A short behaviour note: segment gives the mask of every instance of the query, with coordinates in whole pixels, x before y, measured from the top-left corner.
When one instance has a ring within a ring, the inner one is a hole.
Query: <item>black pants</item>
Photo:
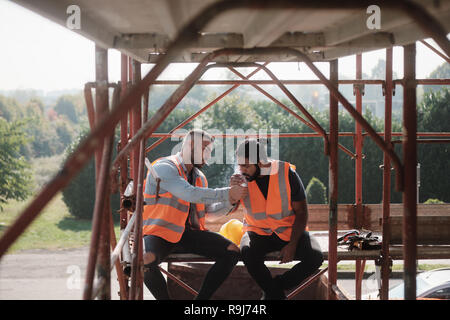
[[[274,233],[270,236],[265,236],[259,235],[253,232],[247,232],[243,237],[241,241],[241,255],[249,273],[264,292],[265,298],[270,299],[285,299],[284,291],[293,288],[315,272],[321,265],[323,261],[323,255],[319,243],[305,231],[299,240],[296,251],[295,260],[301,261],[280,276],[273,278],[269,270],[264,263],[266,254],[272,252],[281,250],[288,242],[282,240]]]
[[[238,262],[240,255],[237,251],[228,250],[229,245],[233,243],[220,234],[208,231],[192,230],[186,229],[182,237],[178,243],[171,243],[159,237],[150,235],[144,236],[145,252],[151,252],[156,256],[156,260],[149,264],[145,265],[144,282],[146,286],[157,300],[164,300],[170,299],[167,288],[167,284],[158,266],[170,253],[189,253],[198,254],[215,260],[215,264],[208,271],[196,299],[200,300],[209,299],[226,279]]]

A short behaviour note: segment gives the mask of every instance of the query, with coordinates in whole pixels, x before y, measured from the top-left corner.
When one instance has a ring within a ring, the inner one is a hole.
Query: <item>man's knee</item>
[[[236,265],[240,258],[240,251],[238,247],[233,243],[232,243],[227,247],[227,251],[230,262],[232,265]]]
[[[324,258],[322,252],[318,251],[314,251],[313,255],[312,253],[311,255],[309,261],[310,259],[310,263],[313,269],[318,269],[322,264],[324,260]]]
[[[260,256],[256,254],[255,250],[254,250],[249,246],[242,246],[240,249],[241,256],[243,261],[245,265],[251,264],[258,263],[262,260],[263,261]]]
[[[156,257],[154,253],[150,252],[147,252],[143,254],[143,257],[144,265],[148,265],[154,263],[156,261]]]
[[[233,251],[239,253],[240,253],[240,251],[239,247],[238,247],[233,243],[231,243],[227,248],[228,251]]]

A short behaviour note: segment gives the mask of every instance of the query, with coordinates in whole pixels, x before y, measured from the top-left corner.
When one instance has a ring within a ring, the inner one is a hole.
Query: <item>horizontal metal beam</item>
[[[249,62],[259,62],[263,61],[268,62],[302,62],[298,57],[290,55],[282,54],[273,54],[271,55],[266,55],[250,56],[244,61]],[[192,52],[192,53],[181,56],[176,57],[172,62],[186,62],[199,63],[207,56],[209,52]],[[231,55],[220,56],[214,57],[213,62],[224,63],[235,62],[241,57],[237,55],[229,54]],[[324,61],[323,52],[313,52],[311,53],[305,53],[310,59],[316,62]],[[149,53],[147,57],[146,63],[157,63],[160,56],[165,54],[157,54]]]
[[[277,47],[322,47],[326,46],[324,35],[322,32],[314,33],[294,32],[290,32],[284,34],[279,38],[270,44],[270,46]]]
[[[218,134],[211,133],[212,136],[218,138],[252,137],[262,137],[260,136],[269,137],[296,138],[299,137],[318,137],[318,138],[322,137],[319,133],[311,132],[309,133],[268,133],[264,134],[252,133],[235,134],[231,133],[216,133]],[[183,138],[185,135],[185,133],[167,133],[155,132],[148,136],[150,138],[157,138],[166,137]],[[439,137],[450,137],[450,132],[438,132],[434,133],[430,132],[418,132],[416,137],[428,137],[432,136]],[[353,132],[340,132],[337,134],[341,137],[354,137],[356,134]],[[396,137],[400,137],[404,134],[401,132],[394,132],[390,134]],[[436,139],[430,139],[436,141],[440,141],[445,142],[449,140],[443,139],[440,140]],[[384,136],[384,132],[377,132],[380,136]],[[367,136],[367,133],[363,133],[362,136]],[[424,139],[423,141],[428,141]]]
[[[114,40],[114,48],[119,49],[150,49],[154,52],[164,53],[171,40],[167,35],[152,33],[142,33],[140,34],[124,34],[120,36],[116,36]],[[244,42],[242,34],[230,33],[216,33],[212,34],[208,33],[200,34],[199,37],[190,47],[196,50],[207,49],[213,49],[235,47],[243,47]]]
[[[236,85],[234,84],[243,85],[274,85],[278,83],[273,80],[200,80],[195,84],[200,85]],[[338,83],[342,85],[349,84],[381,85],[384,85],[384,80],[365,79],[367,80],[339,80]],[[281,83],[285,85],[324,85],[320,80],[280,80]],[[180,80],[157,80],[151,85],[179,85],[184,81]]]
[[[324,60],[328,60],[335,59],[340,57],[345,56],[362,53],[366,51],[387,48],[393,46],[395,42],[394,37],[391,33],[385,32],[379,32],[368,35],[343,43],[333,46],[328,46],[323,49]]]

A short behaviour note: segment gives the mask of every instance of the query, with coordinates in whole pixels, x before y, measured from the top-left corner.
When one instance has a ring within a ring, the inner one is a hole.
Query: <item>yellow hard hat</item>
[[[236,219],[232,219],[227,222],[220,227],[219,233],[231,241],[238,246],[239,246],[242,237],[244,232],[243,229],[243,223],[240,221]]]

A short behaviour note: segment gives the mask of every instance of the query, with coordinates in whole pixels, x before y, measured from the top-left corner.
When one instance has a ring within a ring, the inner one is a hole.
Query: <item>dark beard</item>
[[[248,182],[254,181],[258,176],[260,176],[261,171],[259,166],[257,164],[256,166],[256,170],[254,174],[255,175],[250,176],[246,174],[243,174]]]

